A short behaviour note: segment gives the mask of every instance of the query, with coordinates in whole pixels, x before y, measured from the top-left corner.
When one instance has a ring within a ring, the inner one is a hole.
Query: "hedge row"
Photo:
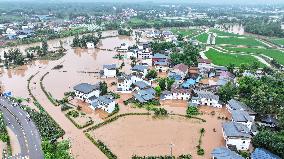
[[[46,73],[41,77],[40,82],[40,86],[42,90],[48,99],[54,106],[58,106],[59,105],[57,101],[50,95],[51,94],[46,91],[44,85],[43,87],[43,82],[42,82],[45,77],[45,76],[49,74],[49,72],[48,72]]]
[[[109,159],[117,159],[117,157],[102,141],[98,140],[96,141],[93,137],[92,138],[90,134],[86,133],[85,132],[86,137],[90,140],[91,140],[91,142],[99,148]]]
[[[117,120],[118,119],[125,116],[136,115],[152,115],[149,113],[127,113],[123,114],[120,114],[112,118],[100,123],[93,126],[83,131],[86,132],[90,132],[88,131],[94,130],[103,126]]]
[[[78,129],[82,129],[89,126],[93,124],[95,122],[93,120],[89,121],[84,125],[80,125],[73,120],[70,116],[71,115],[66,114],[65,115]]]

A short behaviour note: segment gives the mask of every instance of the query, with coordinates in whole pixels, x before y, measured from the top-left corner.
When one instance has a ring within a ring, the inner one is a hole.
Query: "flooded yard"
[[[215,147],[224,145],[221,128],[221,121],[214,117],[210,116],[204,116],[208,121],[204,123],[199,120],[193,119],[188,119],[183,117],[173,116],[164,119],[154,118],[150,116],[129,116],[118,119],[117,121],[95,130],[91,134],[97,139],[101,140],[120,158],[130,158],[134,155],[144,156],[155,155],[170,155],[170,144],[173,144],[173,155],[190,154],[195,158],[210,158],[210,153]],[[205,135],[202,139],[202,146],[205,150],[205,156],[198,156],[196,152],[200,133],[199,132],[201,128],[205,128]],[[215,127],[216,132],[212,131]]]

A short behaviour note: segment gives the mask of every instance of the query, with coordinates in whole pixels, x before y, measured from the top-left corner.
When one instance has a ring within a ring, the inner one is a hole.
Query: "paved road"
[[[21,153],[16,155],[19,156],[23,157],[27,157],[31,159],[43,159],[43,153],[41,147],[41,140],[40,135],[35,125],[29,118],[29,117],[28,113],[23,110],[18,106],[13,106],[12,102],[2,96],[0,96],[0,109],[3,113],[4,117],[4,119],[7,125],[15,134],[16,135],[20,145],[21,151]]]

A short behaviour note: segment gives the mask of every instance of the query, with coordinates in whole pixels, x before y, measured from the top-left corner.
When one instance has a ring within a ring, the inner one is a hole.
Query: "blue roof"
[[[175,80],[181,80],[182,79],[181,75],[179,75],[173,72],[169,73],[169,78],[171,78]]]
[[[215,148],[211,153],[212,156],[217,159],[244,159],[244,158],[235,152],[225,147],[217,147],[219,148]]]
[[[163,58],[167,59],[169,57],[163,54],[157,53],[155,54],[154,54],[152,58]]]
[[[182,86],[184,88],[188,88],[196,83],[196,80],[193,79],[189,79],[183,83]]]
[[[263,148],[256,148],[254,152],[251,154],[251,158],[254,159],[281,159],[280,157]]]

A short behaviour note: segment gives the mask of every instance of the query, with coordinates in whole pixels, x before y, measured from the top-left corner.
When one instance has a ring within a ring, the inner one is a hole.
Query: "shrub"
[[[186,113],[188,113],[186,114],[190,116],[193,115],[199,115],[199,112],[197,107],[195,107],[189,106],[187,109]]]
[[[79,112],[75,110],[72,110],[68,112],[67,115],[72,116],[74,118],[80,117],[79,116]]]
[[[154,114],[157,116],[167,116],[168,114],[167,110],[163,108],[154,108],[156,109],[152,109],[154,110]]]
[[[201,156],[204,155],[205,151],[204,153],[204,149],[200,148],[197,150],[197,154]]]

